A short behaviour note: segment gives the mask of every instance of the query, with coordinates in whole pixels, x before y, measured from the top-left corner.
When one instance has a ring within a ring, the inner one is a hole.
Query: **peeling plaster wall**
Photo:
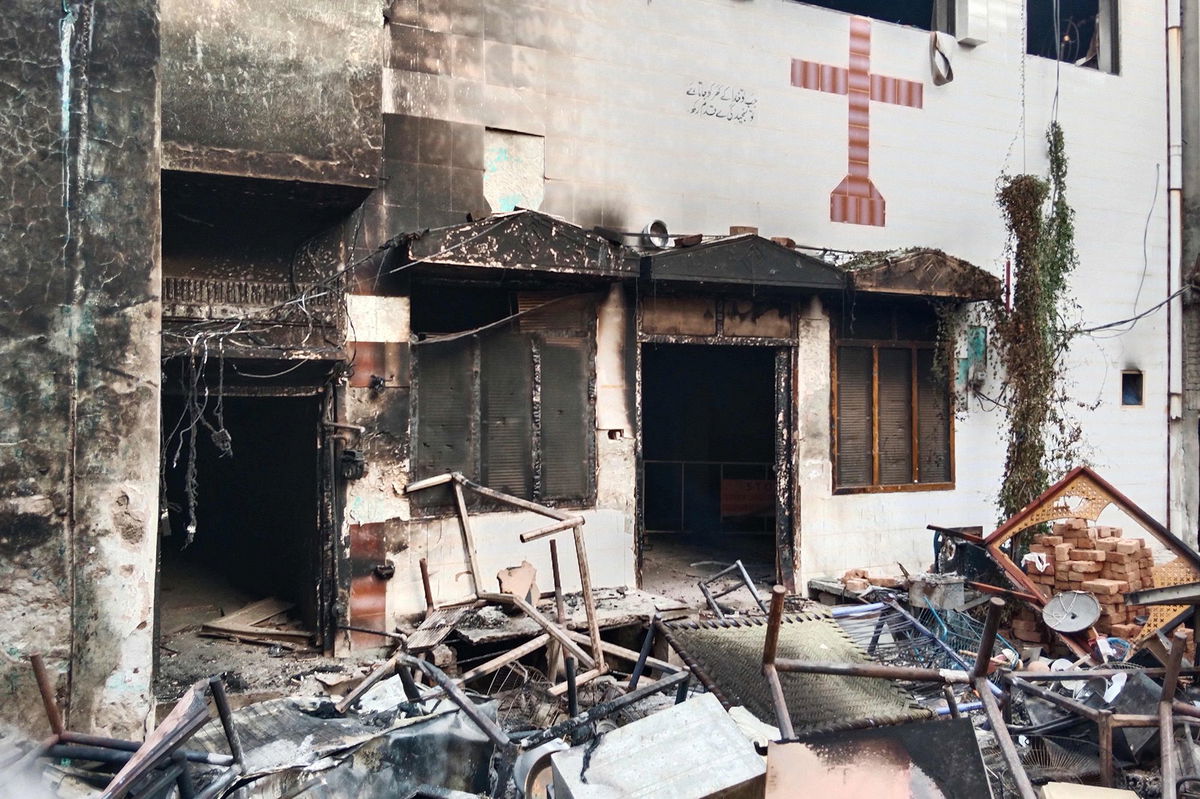
[[[0,376],[0,511],[0,719],[42,736],[47,728],[26,659],[33,651],[45,654],[72,729],[141,736],[150,710],[157,512],[159,328],[159,242],[158,9],[156,0],[129,0],[120,4],[72,2],[65,5],[16,0],[5,9],[4,45],[0,49],[0,141],[7,156],[0,160],[0,195],[10,200],[0,244],[0,326],[5,368]]]
[[[164,167],[174,169],[367,186],[374,186],[379,170],[381,140],[380,93],[380,41],[385,26],[381,0],[347,0],[343,2],[293,2],[289,0],[163,0],[163,115]]]

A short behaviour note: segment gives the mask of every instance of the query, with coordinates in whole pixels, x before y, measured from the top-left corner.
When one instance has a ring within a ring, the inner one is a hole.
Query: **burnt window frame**
[[[850,16],[859,16],[879,22],[926,31],[935,31],[956,36],[956,0],[931,0],[929,20],[924,22],[899,21],[862,8],[857,10],[839,7],[845,5],[856,5],[852,0],[843,3],[829,2],[821,2],[821,0],[794,0],[800,4],[816,7]],[[895,7],[894,4],[881,2],[877,4]],[[873,5],[863,0],[864,4],[869,6]]]
[[[517,319],[507,325],[490,323],[483,330],[463,336],[470,350],[469,401],[466,407],[470,467],[463,470],[466,477],[496,490],[505,491],[505,486],[491,485],[486,471],[484,454],[488,444],[484,384],[486,377],[481,336],[507,335],[524,344],[531,374],[529,416],[529,494],[511,492],[516,496],[550,506],[579,509],[593,506],[596,500],[598,459],[595,437],[596,404],[597,298],[584,288],[543,292],[549,297],[578,294],[585,302],[584,325],[567,329],[516,330]],[[583,366],[586,378],[581,460],[584,488],[582,492],[549,492],[546,488],[546,450],[542,436],[548,422],[543,413],[545,401],[545,355],[555,338],[579,340],[582,344]],[[436,335],[428,342],[414,332],[411,363],[410,478],[415,481],[446,473],[446,468],[426,469],[418,453],[422,445],[421,356],[423,347],[439,346]],[[457,513],[452,493],[442,488],[432,488],[409,497],[414,518],[437,518]],[[466,499],[470,509],[483,512],[510,508],[469,491]],[[518,294],[539,294],[538,289],[516,290],[499,287],[495,291],[509,295],[513,314],[517,312]]]
[[[1035,47],[1034,32],[1035,21],[1043,20],[1048,13],[1053,24],[1054,4],[1061,0],[1024,0],[1024,12],[1026,24],[1024,43],[1024,54],[1119,77],[1121,73],[1121,0],[1096,0],[1096,13],[1091,24],[1097,46],[1097,52],[1093,59],[1086,58],[1091,46],[1080,55],[1079,51],[1064,51],[1061,46],[1063,34],[1073,22],[1069,9],[1063,14],[1060,5],[1059,29],[1051,40],[1043,33],[1038,37],[1055,43],[1055,53],[1051,54]]]
[[[865,304],[833,316],[830,341],[830,424],[831,486],[833,495],[919,491],[942,491],[956,489],[954,398],[950,377],[944,366],[940,369],[945,395],[946,431],[946,461],[949,479],[925,482],[920,481],[922,441],[920,430],[921,353],[926,353],[931,359],[931,375],[936,376],[940,373],[937,361],[939,345],[935,331],[930,335],[911,335],[913,330],[901,331],[901,314],[917,319],[927,312],[931,329],[937,331],[936,313],[932,308],[918,309],[910,305],[888,304]],[[869,424],[871,483],[841,484],[839,474],[839,431],[845,422],[840,413],[840,381],[843,349],[857,349],[871,352],[871,374],[869,392],[872,407],[869,419],[855,420],[855,424]],[[910,440],[911,480],[907,482],[885,482],[881,477],[879,402],[879,354],[881,350],[909,352],[910,414],[908,432]],[[865,315],[888,316],[890,336],[871,336],[854,333],[855,317]]]

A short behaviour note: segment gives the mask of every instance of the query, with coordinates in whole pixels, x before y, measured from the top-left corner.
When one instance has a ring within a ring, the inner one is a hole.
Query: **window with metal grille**
[[[593,295],[540,292],[509,293],[497,288],[486,289],[502,299],[471,294],[481,289],[459,290],[442,287],[437,293],[413,292],[413,330],[421,335],[421,328],[472,325],[468,330],[424,335],[414,347],[414,417],[413,476],[415,480],[456,470],[488,487],[522,498],[546,502],[587,503],[594,493],[594,414],[593,365],[595,305]],[[417,499],[421,508],[436,509],[449,503],[449,493],[430,490]],[[417,302],[428,303],[418,313]]]
[[[883,490],[951,488],[954,482],[951,405],[946,372],[935,363],[936,321],[931,313],[880,306],[864,306],[841,321],[834,354],[833,397],[833,435],[834,489],[840,492]]]

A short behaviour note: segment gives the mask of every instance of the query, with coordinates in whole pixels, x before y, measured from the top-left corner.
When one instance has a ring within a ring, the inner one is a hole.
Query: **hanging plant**
[[[1074,241],[1074,214],[1065,197],[1067,166],[1063,134],[1058,122],[1052,122],[1047,132],[1050,167],[1047,179],[1027,174],[1001,177],[996,195],[1009,233],[1014,282],[1011,309],[998,301],[989,308],[993,323],[993,344],[1002,373],[999,402],[1007,417],[1007,446],[1005,468],[996,503],[1004,519],[1013,515],[1047,489],[1051,478],[1075,463],[1082,438],[1078,423],[1064,411],[1068,398],[1063,359],[1074,330],[1064,319],[1063,311],[1071,304],[1066,288],[1067,278],[1078,262]]]

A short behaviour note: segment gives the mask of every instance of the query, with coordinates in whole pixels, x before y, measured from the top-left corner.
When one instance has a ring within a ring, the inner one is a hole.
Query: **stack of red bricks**
[[[1100,632],[1129,640],[1136,638],[1141,629],[1134,617],[1146,614],[1143,607],[1126,605],[1126,593],[1153,586],[1153,556],[1142,538],[1123,538],[1121,528],[1109,526],[1090,526],[1085,519],[1069,519],[1053,525],[1052,534],[1035,536],[1029,552],[1041,554],[1047,563],[1041,570],[1032,559],[1025,562],[1025,570],[1047,598],[1062,591],[1083,591],[1093,593],[1101,604],[1101,615],[1095,627]],[[1014,634],[1023,640],[1022,631],[1014,630]]]

